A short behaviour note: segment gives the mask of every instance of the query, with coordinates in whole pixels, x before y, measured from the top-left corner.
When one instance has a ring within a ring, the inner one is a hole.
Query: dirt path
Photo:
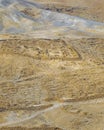
[[[104,103],[104,98],[99,98],[95,99],[83,101],[81,101],[73,102],[74,101],[68,102],[58,103],[54,103],[53,106],[50,107],[46,109],[42,110],[41,110],[37,112],[31,116],[28,117],[21,120],[15,121],[11,121],[7,123],[4,123],[0,124],[0,127],[2,127],[16,124],[24,122],[37,117],[38,116],[42,114],[50,111],[61,107],[64,106],[76,104],[76,105],[79,104],[83,104],[81,105],[88,104],[97,104]],[[41,106],[41,105],[42,104],[38,105]]]

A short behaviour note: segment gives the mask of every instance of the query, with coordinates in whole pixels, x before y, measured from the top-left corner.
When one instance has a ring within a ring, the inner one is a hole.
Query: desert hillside
[[[4,0],[0,0],[0,130],[104,130],[104,15],[104,0],[100,1],[96,0],[91,1],[89,0],[66,0]]]

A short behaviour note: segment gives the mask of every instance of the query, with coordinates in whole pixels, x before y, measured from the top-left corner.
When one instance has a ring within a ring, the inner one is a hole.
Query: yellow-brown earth
[[[101,129],[103,129],[104,118],[103,104],[104,90],[104,86],[103,82],[104,80],[103,55],[104,39],[90,39],[67,39],[47,40],[43,39],[23,40],[6,40],[0,42],[0,78],[0,115],[0,123],[2,127],[9,126],[25,127],[29,128],[32,127],[41,127],[49,125],[53,127],[57,127],[61,129],[72,129],[74,130],[82,128],[84,130],[91,130],[101,126]],[[44,129],[49,129],[48,127]]]
[[[74,0],[61,0],[60,2],[56,0],[52,1],[36,0],[27,0],[22,1],[16,0],[11,6],[7,6],[7,9],[3,7],[5,7],[5,4],[9,4],[10,1],[6,0],[3,4],[1,0],[0,3],[3,8],[0,7],[0,20],[2,19],[4,28],[0,32],[0,130],[104,130],[104,40],[103,36],[104,32],[104,26],[102,22],[104,21],[103,12],[103,7],[104,2],[95,0],[93,2],[84,0],[78,0],[78,3]],[[48,15],[51,10],[51,15],[49,15],[49,19],[42,15],[44,14]],[[8,28],[11,26],[15,26],[15,29]],[[76,17],[80,17],[88,19],[88,20],[78,18]],[[44,5],[45,6],[39,6],[37,3]],[[70,17],[70,15],[77,16],[75,17]],[[25,33],[21,32],[24,28]],[[70,26],[70,20],[73,23]],[[15,6],[17,10],[13,10]],[[4,14],[1,13],[1,9],[4,13]],[[97,21],[88,21],[90,20],[96,20]],[[9,15],[14,12],[15,14]],[[4,15],[6,11],[7,10],[6,15]],[[17,20],[19,15],[19,21]],[[8,17],[10,21],[8,23]],[[69,24],[67,21],[69,18]],[[57,25],[59,21],[61,23]],[[20,30],[17,30],[19,26]],[[11,33],[12,30],[15,33]],[[102,12],[100,15],[100,10]],[[79,20],[77,24],[75,23]],[[35,27],[35,30],[32,28]],[[62,21],[66,19],[66,21]],[[62,15],[67,14],[69,15]],[[15,17],[13,16],[18,15]]]

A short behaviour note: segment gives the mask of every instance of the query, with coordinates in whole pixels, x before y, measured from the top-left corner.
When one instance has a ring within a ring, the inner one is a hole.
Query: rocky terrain
[[[81,0],[77,3],[73,0],[58,1],[56,0],[52,1],[36,0],[0,0],[0,130],[104,130],[104,40],[103,35],[104,37],[103,8],[104,2],[95,0],[91,2],[85,0]],[[102,11],[98,18],[99,10]],[[98,14],[95,12],[98,11]]]

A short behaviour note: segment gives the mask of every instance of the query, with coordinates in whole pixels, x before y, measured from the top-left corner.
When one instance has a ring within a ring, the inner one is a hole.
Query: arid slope
[[[103,17],[104,0],[99,1],[97,0],[89,1],[91,0],[74,0],[56,0],[52,1],[46,0],[0,0],[0,130],[104,130],[104,15]]]

